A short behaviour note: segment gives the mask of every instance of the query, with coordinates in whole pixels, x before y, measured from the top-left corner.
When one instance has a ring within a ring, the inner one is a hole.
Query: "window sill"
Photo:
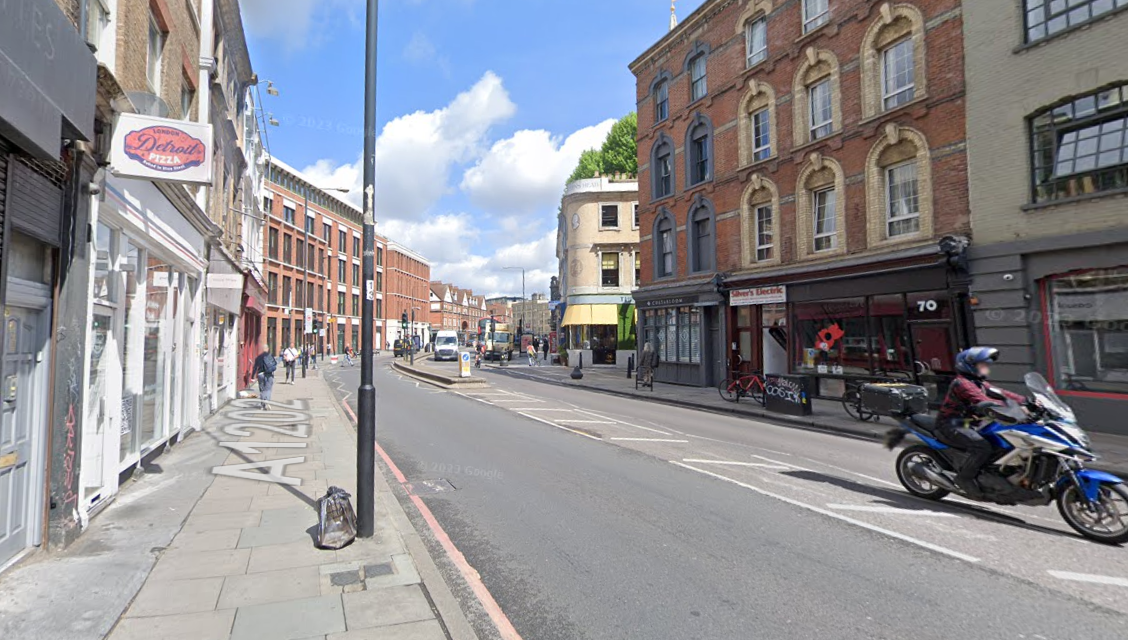
[[[824,23],[804,33],[794,41],[795,46],[801,45],[807,41],[814,39],[820,34],[827,30],[834,25],[833,20],[833,16],[828,16],[827,21]]]
[[[1128,10],[1128,6],[1122,6],[1114,9],[1108,12],[1067,28],[1054,34],[1046,36],[1035,41],[1027,42],[1019,45],[1012,49],[1012,53],[1017,54],[1021,54],[1027,51],[1041,46],[1079,31],[1086,29],[1099,22],[1110,19]]]
[[[881,111],[871,116],[862,119],[857,125],[866,125],[883,119],[890,116],[899,115],[903,112],[911,109],[920,105],[928,100],[928,94],[926,93],[913,98],[914,99],[890,109]]]
[[[807,151],[834,139],[842,135],[842,130],[837,130],[826,136],[810,141],[804,143],[791,149],[792,154],[799,153],[804,153]]]
[[[778,156],[774,154],[760,160],[754,160],[738,168],[738,171],[749,171],[758,169],[773,161],[778,161]]]
[[[1025,212],[1039,211],[1054,208],[1060,206],[1066,206],[1091,201],[1100,200],[1108,198],[1128,196],[1128,188],[1113,190],[1043,202],[1035,202],[1022,205],[1021,210]]]
[[[605,227],[601,226],[598,231],[619,231],[622,229],[621,228],[617,226],[613,227]]]

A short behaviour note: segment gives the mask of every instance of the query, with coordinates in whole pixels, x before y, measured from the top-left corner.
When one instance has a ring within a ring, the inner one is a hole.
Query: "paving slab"
[[[230,640],[295,640],[312,636],[346,631],[344,611],[340,595],[329,595],[289,601],[244,607],[237,610]]]
[[[238,513],[220,513],[205,515],[193,515],[189,517],[184,526],[184,531],[197,532],[213,530],[242,528],[258,526],[260,519],[260,512],[240,512]]]
[[[214,611],[212,612],[186,614],[146,618],[123,618],[107,640],[228,640],[235,615],[235,611]]]
[[[234,550],[200,551],[170,550],[160,559],[149,577],[149,581],[170,580],[179,580],[234,575],[240,575],[246,572],[251,551],[247,549],[232,549]]]
[[[388,626],[434,618],[434,614],[419,585],[389,587],[371,591],[354,592],[342,595],[349,630]]]
[[[145,617],[214,611],[224,580],[221,576],[209,578],[162,581],[150,581],[141,589],[125,614],[126,617]]]
[[[197,532],[182,531],[169,545],[169,550],[173,549],[189,551],[203,551],[233,549],[237,547],[242,529],[235,528]]]
[[[264,546],[250,549],[250,561],[246,572],[252,573],[306,566],[313,566],[337,562],[337,556],[335,551],[316,549],[311,541]]]
[[[252,499],[251,497],[235,497],[233,498],[211,499],[205,499],[198,502],[191,512],[194,516],[208,515],[224,513],[235,513],[251,511],[250,507]]]
[[[225,609],[307,598],[320,595],[320,574],[317,566],[309,566],[228,577],[224,580],[216,608]]]
[[[328,635],[327,640],[444,640],[448,638],[437,620],[425,620],[416,622],[367,629],[351,630],[344,633]]]

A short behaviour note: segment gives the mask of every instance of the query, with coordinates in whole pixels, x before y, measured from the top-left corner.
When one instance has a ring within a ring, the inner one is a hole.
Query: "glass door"
[[[121,375],[120,342],[116,309],[95,304],[92,316],[89,349],[89,381],[87,387],[86,415],[83,422],[81,475],[83,504],[88,509],[115,493],[117,488],[119,440],[121,436],[119,408],[110,399],[120,397]]]

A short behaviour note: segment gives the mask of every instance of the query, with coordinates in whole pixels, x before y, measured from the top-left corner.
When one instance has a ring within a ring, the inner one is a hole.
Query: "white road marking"
[[[1128,578],[1115,577],[1089,574],[1082,574],[1062,571],[1048,570],[1047,572],[1053,577],[1065,580],[1124,587],[1128,587]]]
[[[545,412],[572,412],[574,409],[562,408],[511,408],[510,410],[518,412],[526,411]]]
[[[614,422],[591,420],[565,419],[554,419],[555,422],[560,423],[587,424],[614,424]]]
[[[839,504],[828,503],[826,506],[831,509],[898,515],[909,515],[958,518],[959,516],[953,513],[927,510],[920,510],[900,508],[884,506]]]
[[[822,508],[795,500],[713,472],[676,461],[670,461],[675,465],[740,486],[765,496],[835,519],[912,544],[971,563],[978,563],[980,559],[966,554],[921,540],[887,529],[880,527]]]
[[[600,442],[602,442],[601,438],[591,435],[578,430],[569,428],[563,425],[557,424],[527,413],[518,413],[525,417],[569,432],[578,435]]]
[[[598,418],[608,420],[613,420],[618,424],[622,424],[622,425],[636,428],[662,435],[670,435],[668,432],[657,429],[629,423],[582,409],[577,409],[577,412],[586,414]]]
[[[719,460],[695,459],[683,459],[682,462],[691,463],[724,465],[729,466],[735,466],[759,468],[777,470],[790,470],[791,467],[779,465],[774,465],[763,463],[759,463],[735,461]]]
[[[609,439],[612,441],[623,441],[646,442],[682,443],[688,443],[688,440],[654,438],[630,438],[614,437]]]
[[[533,402],[533,403],[544,402],[539,400],[534,400],[522,398],[494,398],[488,401],[494,403],[522,403]]]
[[[787,463],[758,455],[752,454],[751,457],[766,461],[775,465],[782,466],[792,469],[804,471],[812,471],[806,468],[795,465],[796,464]]]

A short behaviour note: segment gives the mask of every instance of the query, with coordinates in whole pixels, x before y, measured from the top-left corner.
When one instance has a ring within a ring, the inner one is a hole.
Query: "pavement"
[[[491,371],[588,391],[642,399],[667,404],[735,415],[791,426],[869,439],[881,440],[894,423],[888,416],[875,422],[859,422],[846,414],[840,402],[816,399],[812,400],[813,412],[811,416],[799,417],[769,412],[749,398],[734,403],[723,400],[716,389],[667,384],[656,382],[653,391],[647,388],[635,389],[635,379],[626,377],[625,370],[610,367],[588,366],[583,370],[584,376],[580,381],[571,379],[572,368],[560,366],[540,366],[530,367],[523,359],[514,361],[503,367],[493,364],[485,365]],[[1089,431],[1094,451],[1101,458],[1092,467],[1105,470],[1128,478],[1128,436]],[[439,370],[447,370],[450,364],[418,359],[415,363]]]
[[[376,475],[376,535],[338,550],[316,549],[317,499],[332,485],[356,495],[356,434],[346,412],[316,371],[294,385],[276,384],[271,411],[260,411],[257,400],[234,401],[206,423],[203,433],[195,433],[151,466],[139,480],[129,484],[68,551],[40,555],[0,576],[0,638],[54,639],[277,640],[316,638],[324,640],[470,640],[476,636],[381,472]]]
[[[474,372],[490,382],[489,390],[439,389],[381,365],[377,370],[378,442],[399,471],[398,483],[427,508],[462,557],[472,566],[521,637],[530,639],[717,638],[760,637],[776,640],[906,638],[1039,638],[1059,640],[1107,640],[1128,638],[1128,559],[1123,548],[1094,544],[1075,535],[1050,508],[985,506],[951,498],[935,503],[910,497],[897,483],[892,454],[871,440],[790,427],[752,418],[599,393],[583,393],[489,368]],[[355,370],[326,372],[335,389],[355,389]]]

